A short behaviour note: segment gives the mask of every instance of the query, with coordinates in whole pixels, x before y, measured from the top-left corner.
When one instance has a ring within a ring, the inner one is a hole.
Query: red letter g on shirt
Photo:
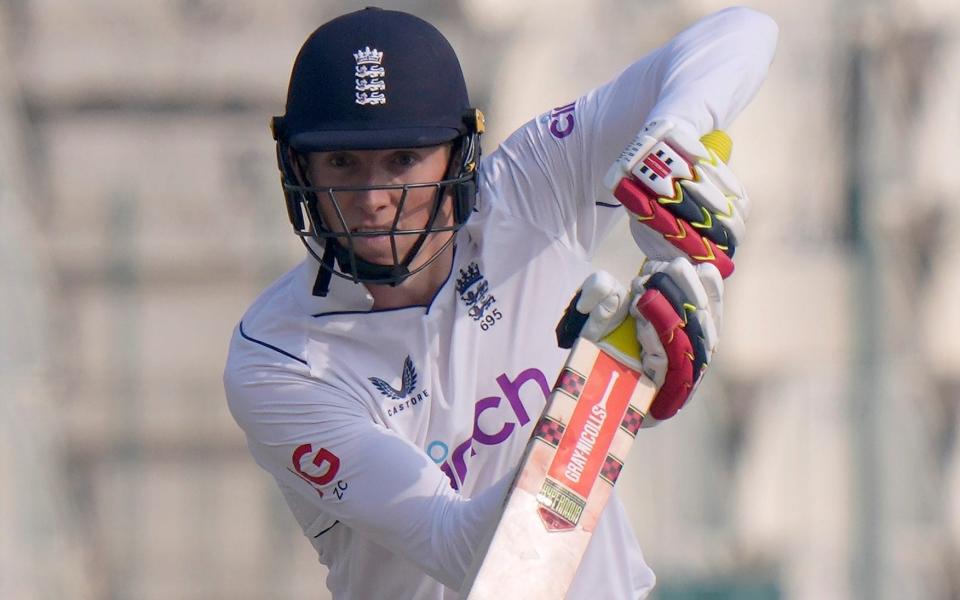
[[[311,444],[303,444],[295,449],[292,455],[293,468],[299,475],[317,486],[323,486],[331,482],[339,471],[340,460],[337,456],[325,448],[321,448],[314,453]],[[304,466],[304,456],[309,460],[308,464]]]

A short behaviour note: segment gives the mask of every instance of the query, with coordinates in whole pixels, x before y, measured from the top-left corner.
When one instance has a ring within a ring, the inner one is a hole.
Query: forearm
[[[658,51],[661,66],[660,93],[646,120],[670,118],[688,125],[698,134],[727,127],[753,98],[766,76],[777,42],[777,26],[773,19],[759,12],[744,8],[731,8],[706,17],[677,36]]]
[[[694,132],[700,134],[716,129],[725,129],[754,97],[765,77],[774,54],[778,33],[778,26],[768,15],[746,8],[730,8],[706,17],[679,34],[657,52],[656,69],[659,75],[659,93],[655,104],[646,117],[646,121],[669,118],[691,126]]]
[[[305,500],[358,535],[416,563],[426,574],[455,590],[460,585],[484,532],[495,523],[499,504],[506,490],[505,484],[499,484],[468,499],[453,490],[447,477],[430,458],[409,441],[369,421],[350,419],[351,423],[332,423],[328,415],[327,420],[309,428],[305,438],[316,440],[304,454],[298,451],[305,446],[297,442],[268,446],[251,439],[251,446],[259,463]],[[321,461],[314,458],[320,448],[327,458]],[[292,456],[296,466],[289,470]]]
[[[350,432],[327,432],[323,446],[339,457],[336,478],[323,486],[316,486],[287,470],[283,481],[309,502],[319,507],[327,516],[350,528],[358,535],[416,563],[426,574],[454,589],[459,587],[484,532],[496,522],[497,509],[506,489],[505,484],[498,484],[468,499],[453,490],[447,477],[427,456],[411,443],[392,432],[373,425],[357,422]],[[291,447],[267,448],[268,460],[285,462]],[[301,459],[309,468],[310,454]],[[275,473],[279,470],[271,466],[270,471]]]
[[[762,13],[747,8],[732,8],[715,13],[698,21],[672,38],[669,42],[630,65],[617,78],[590,94],[584,100],[598,118],[591,130],[594,135],[594,146],[598,151],[598,165],[610,161],[643,125],[654,119],[667,118],[688,128],[697,135],[716,129],[726,128],[751,100],[764,80],[775,50],[778,30],[774,21]]]
[[[353,397],[289,369],[262,367],[227,373],[225,385],[234,415],[247,434],[250,448],[257,462],[328,522],[338,521],[356,534],[418,564],[425,573],[454,589],[460,585],[482,533],[494,523],[506,487],[488,489],[469,500],[453,490],[446,475],[423,450],[406,438],[376,422]]]

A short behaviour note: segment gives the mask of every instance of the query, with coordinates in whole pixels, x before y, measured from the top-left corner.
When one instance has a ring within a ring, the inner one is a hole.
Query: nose
[[[359,189],[350,193],[345,212],[349,214],[348,221],[351,227],[355,227],[379,229],[390,229],[396,217],[396,212],[401,201],[402,191],[395,189],[368,189],[395,183],[391,174],[387,169],[383,168],[374,160],[362,165],[356,173],[353,186],[366,189]]]
[[[392,207],[394,190],[386,189],[363,189],[355,192],[355,195],[351,203],[364,213],[371,215],[379,213]],[[376,185],[372,183],[368,185]]]

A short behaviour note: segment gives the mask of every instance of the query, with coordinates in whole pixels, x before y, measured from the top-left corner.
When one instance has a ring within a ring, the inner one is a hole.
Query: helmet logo
[[[355,103],[359,105],[381,105],[387,103],[385,94],[386,86],[384,79],[386,72],[382,65],[383,53],[368,46],[362,49],[358,49],[353,55],[356,61],[355,72]]]

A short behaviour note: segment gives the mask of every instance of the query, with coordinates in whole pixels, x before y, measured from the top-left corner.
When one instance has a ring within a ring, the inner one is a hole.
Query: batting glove
[[[698,263],[712,263],[725,279],[734,271],[733,256],[736,248],[743,240],[750,203],[742,185],[723,160],[729,152],[729,137],[719,144],[705,136],[701,138],[668,120],[649,122],[612,165],[604,180],[604,184],[632,215],[630,229],[637,244],[647,257],[654,260],[667,260],[683,255]]]
[[[628,315],[635,319],[642,369],[655,385],[658,391],[643,422],[643,427],[650,427],[676,414],[694,392],[716,350],[722,313],[723,281],[717,268],[707,263],[695,266],[683,257],[668,262],[648,260],[628,290],[611,275],[602,271],[590,275],[578,292],[557,329],[559,345],[569,348],[578,335],[597,343],[618,327]]]
[[[641,361],[645,373],[654,383],[658,391],[643,424],[647,427],[674,416],[694,393],[716,351],[723,310],[723,280],[717,268],[708,262],[694,266],[686,258],[678,258],[669,262],[647,261],[641,273],[631,284],[633,299],[629,311],[636,320],[637,336],[641,346]]]

